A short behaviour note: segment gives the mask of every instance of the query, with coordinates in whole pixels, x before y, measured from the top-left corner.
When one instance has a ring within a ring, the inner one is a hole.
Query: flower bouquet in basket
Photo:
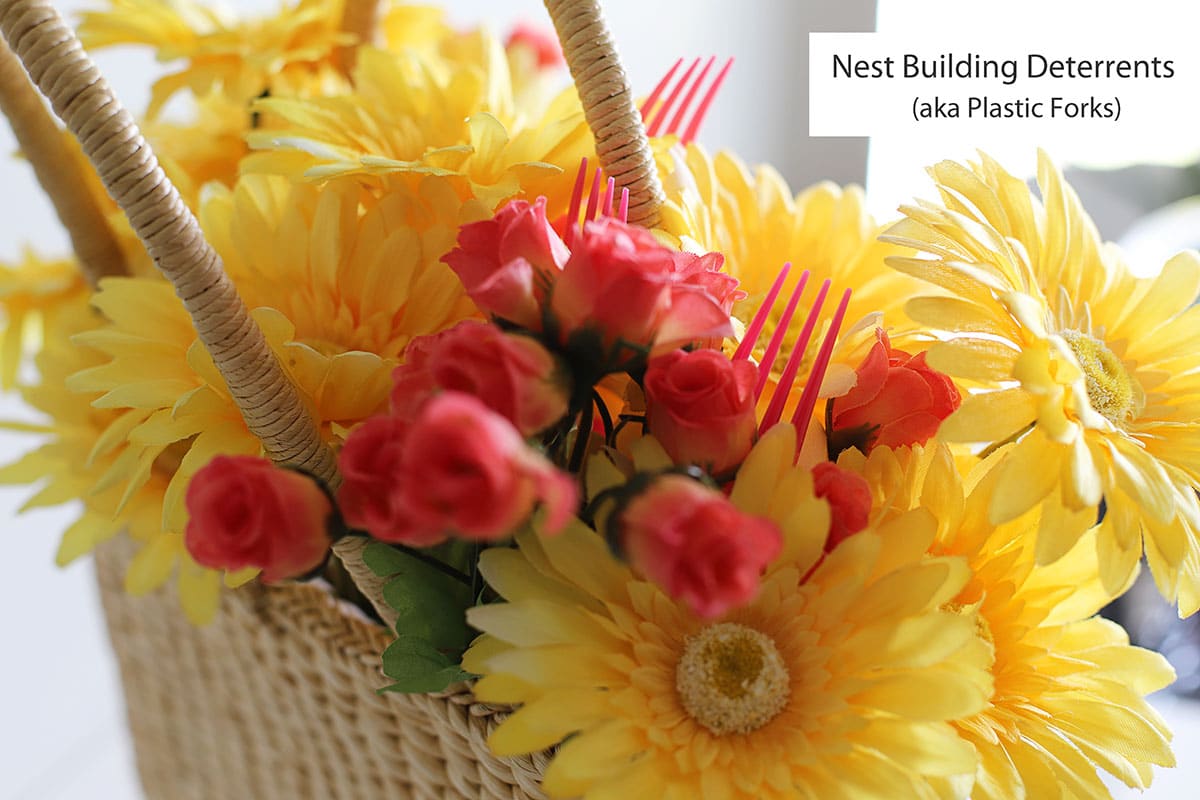
[[[335,796],[667,798],[1107,798],[1101,774],[1136,788],[1173,762],[1166,725],[1143,697],[1173,680],[1170,667],[1096,612],[1129,586],[1144,555],[1160,591],[1187,616],[1200,607],[1200,359],[1196,355],[1200,258],[1176,255],[1155,279],[1137,278],[1095,229],[1054,164],[1041,157],[1036,194],[990,159],[931,167],[936,199],[902,207],[899,221],[876,227],[857,189],[820,184],[795,195],[774,171],[710,153],[695,140],[730,66],[680,61],[636,105],[594,2],[546,1],[559,38],[523,27],[504,40],[447,26],[438,10],[353,0],[300,0],[262,21],[229,20],[189,1],[117,0],[81,20],[85,44],[148,44],[178,69],[157,81],[139,130],[46,0],[0,0],[4,110],[74,240],[75,259],[4,265],[3,380],[45,415],[40,448],[0,472],[3,481],[41,483],[29,506],[83,500],[58,554],[64,564],[101,544],[101,576],[147,790],[166,796],[278,796]],[[41,327],[35,378],[17,369],[31,323]],[[161,112],[179,94],[193,101],[183,121]],[[73,139],[51,121],[33,85],[47,95]],[[575,85],[560,89],[563,55]]]

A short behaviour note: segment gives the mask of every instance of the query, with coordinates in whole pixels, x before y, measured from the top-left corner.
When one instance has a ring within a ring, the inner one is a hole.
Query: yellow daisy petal
[[[544,789],[553,796],[600,798],[646,796],[781,800],[798,795],[830,798],[869,785],[891,797],[937,798],[929,776],[954,776],[976,768],[971,746],[958,742],[946,722],[979,711],[990,689],[971,613],[938,609],[969,579],[964,562],[925,556],[935,526],[927,515],[908,515],[888,533],[868,531],[849,537],[802,581],[798,568],[779,566],[767,576],[756,601],[714,623],[702,620],[614,563],[599,536],[579,525],[555,537],[518,535],[519,549],[488,563],[489,576],[511,602],[492,610],[472,610],[472,621],[489,633],[470,648],[464,662],[484,674],[476,693],[524,699],[522,708],[493,734],[493,745],[510,754],[540,749],[566,737],[545,773]],[[720,675],[737,663],[760,675],[770,662],[769,694],[744,706],[716,706]],[[602,602],[584,614],[558,584]],[[922,549],[884,548],[884,536],[922,540]],[[876,781],[830,781],[867,767],[874,764]],[[710,661],[720,647],[730,647],[747,660]],[[522,581],[520,575],[544,575],[539,587]],[[886,563],[873,575],[872,565],[886,549]],[[777,482],[786,484],[790,471],[784,469]]]
[[[1197,576],[1180,569],[1185,562],[1200,564],[1200,523],[1194,489],[1200,478],[1194,442],[1200,423],[1200,358],[1191,344],[1200,333],[1200,309],[1190,306],[1200,288],[1200,256],[1190,252],[1172,258],[1156,278],[1134,278],[1116,247],[1105,243],[1050,159],[1039,153],[1038,198],[1020,181],[985,156],[980,164],[941,163],[931,170],[942,201],[903,208],[905,218],[883,237],[919,251],[920,257],[891,259],[891,265],[951,293],[912,300],[911,308],[942,330],[950,340],[930,349],[930,362],[979,386],[939,430],[945,440],[1000,445],[1034,429],[1004,455],[1008,462],[991,507],[993,522],[1011,521],[1047,498],[1052,507],[1043,517],[1046,541],[1039,545],[1039,561],[1063,555],[1105,502],[1110,514],[1099,541],[1105,585],[1121,586],[1143,549],[1151,559],[1158,584],[1172,600],[1198,596]]]

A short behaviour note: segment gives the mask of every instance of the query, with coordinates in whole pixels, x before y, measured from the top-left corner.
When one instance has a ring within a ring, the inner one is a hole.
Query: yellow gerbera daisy
[[[1188,307],[1200,291],[1200,258],[1190,252],[1174,257],[1156,278],[1136,279],[1113,246],[1105,245],[1059,172],[1043,153],[1039,163],[1040,203],[1022,182],[988,159],[967,167],[945,161],[930,170],[942,194],[942,204],[924,203],[902,209],[907,216],[884,237],[924,252],[923,258],[891,258],[892,266],[943,287],[958,296],[917,298],[907,306],[912,318],[956,335],[955,340],[932,345],[927,359],[931,366],[986,389],[965,398],[961,409],[944,423],[940,436],[952,441],[996,443],[1020,438],[1001,467],[989,513],[995,524],[1011,520],[1044,502],[1037,545],[1039,563],[1051,562],[1070,549],[1104,509],[1097,540],[1105,583],[1111,591],[1125,584],[1144,548],[1159,588],[1186,616],[1200,608],[1200,504],[1194,487],[1200,482],[1200,358],[1193,345],[1200,333],[1200,311]]]
[[[210,185],[201,203],[200,220],[209,241],[222,257],[226,269],[249,307],[270,306],[283,314],[297,329],[297,339],[328,356],[350,351],[364,351],[395,362],[412,337],[435,333],[477,312],[454,273],[441,259],[454,246],[460,225],[488,217],[488,210],[475,200],[462,201],[444,179],[425,175],[412,186],[398,185],[363,209],[360,188],[347,181],[324,185],[294,184],[278,176],[247,175],[232,190]]]
[[[94,485],[79,486],[77,495],[118,485],[128,499],[155,480],[162,480],[154,538],[131,564],[132,586],[153,587],[170,577],[177,563],[190,564],[181,539],[188,519],[183,501],[188,480],[216,454],[261,454],[260,442],[248,431],[218,372],[197,338],[184,308],[165,283],[143,279],[106,279],[92,302],[109,319],[109,325],[75,335],[73,342],[98,354],[101,363],[65,377],[67,390],[99,396],[90,405],[113,416],[107,427],[89,432],[98,449],[113,455],[112,465]],[[263,307],[253,314],[276,354],[308,400],[331,439],[346,426],[378,411],[387,397],[390,363],[371,353],[351,352],[328,356],[296,341],[296,329],[278,312]],[[217,581],[209,576],[211,611],[215,612]],[[127,509],[121,503],[113,510],[118,523],[127,519]]]
[[[201,185],[212,179],[231,186],[238,175],[238,164],[247,151],[243,136],[251,130],[268,128],[282,121],[250,108],[251,100],[264,96],[303,97],[347,94],[352,88],[340,59],[340,49],[355,42],[355,35],[340,31],[346,0],[288,0],[273,17],[243,19],[191,0],[163,3],[158,0],[111,0],[111,10],[84,12],[79,28],[81,37],[91,48],[131,43],[152,46],[161,62],[186,61],[185,66],[155,83],[143,130],[181,193],[192,204]],[[454,32],[436,7],[390,5],[380,22],[381,44],[388,49],[409,53],[419,59],[440,59],[445,51],[468,58],[460,42],[470,37]],[[159,112],[167,100],[187,88],[194,101],[191,119],[183,124],[159,118]],[[519,88],[525,93],[541,83],[541,77],[521,75]]]
[[[479,31],[471,35],[475,57],[468,60],[432,57],[416,51],[390,52],[368,49],[359,52],[353,93],[311,99],[272,97],[258,101],[254,108],[284,120],[281,125],[249,135],[250,146],[266,151],[248,157],[243,170],[269,172],[320,180],[345,176],[443,176],[459,178],[463,197],[476,197],[493,212],[502,202],[517,195],[549,197],[553,214],[566,210],[572,183],[563,171],[573,172],[594,147],[573,88],[561,93],[549,105],[517,106],[504,48],[494,37]]]
[[[919,510],[848,539],[821,560],[829,509],[813,497],[809,471],[791,466],[796,434],[785,424],[765,436],[742,469],[732,500],[744,510],[771,516],[785,530],[785,554],[771,569],[755,602],[716,621],[702,620],[612,559],[599,535],[578,523],[554,538],[528,533],[518,536],[519,549],[486,550],[480,569],[507,602],[471,609],[470,622],[487,633],[465,654],[464,668],[485,675],[474,688],[479,699],[522,705],[488,740],[500,755],[537,751],[564,741],[545,772],[544,789],[552,795],[603,798],[730,798],[938,797],[926,777],[971,774],[976,758],[947,722],[977,712],[991,688],[984,673],[987,653],[972,616],[940,609],[969,578],[962,559],[925,557],[937,526],[928,514]]]
[[[975,470],[964,485],[945,446],[919,451],[876,449],[866,461],[854,450],[840,460],[841,465],[861,470],[877,493],[875,510],[884,520],[918,503],[938,519],[938,536],[931,552],[966,557],[973,577],[952,601],[953,607],[977,610],[981,631],[993,649],[994,690],[986,710],[954,725],[979,753],[980,764],[970,795],[977,800],[1044,800],[1111,797],[1096,771],[1104,770],[1131,787],[1144,788],[1151,784],[1152,765],[1173,766],[1168,727],[1142,696],[1169,685],[1175,674],[1161,655],[1131,646],[1120,626],[1094,615],[1112,598],[1102,585],[1092,532],[1053,565],[1037,567],[1032,542],[1039,523],[1037,509],[999,527],[988,520],[988,506],[999,476],[995,457]]]
[[[899,347],[905,335],[903,302],[920,282],[884,268],[885,257],[906,252],[877,238],[881,229],[866,211],[863,191],[857,186],[840,187],[826,181],[794,194],[782,177],[769,166],[761,166],[752,172],[736,156],[723,152],[712,157],[696,143],[682,147],[670,136],[656,140],[656,156],[667,197],[660,228],[687,250],[722,252],[725,257],[725,270],[738,279],[747,297],[735,306],[734,315],[746,323],[754,316],[784,263],[794,263],[781,295],[786,299],[805,269],[812,274],[805,302],[791,321],[775,366],[779,372],[798,337],[817,285],[826,278],[833,280],[834,299],[846,287],[853,290],[844,328],[827,375],[823,396],[842,394],[853,385],[853,370],[870,347],[881,314],[900,329],[893,333]],[[836,303],[827,302],[814,338],[818,343],[826,331]],[[768,319],[767,330],[775,330],[785,305],[780,298]],[[809,363],[804,363],[799,374],[808,374]]]
[[[459,224],[484,211],[462,203],[436,177],[422,181],[415,191],[395,191],[366,209],[359,207],[359,189],[351,184],[316,187],[269,176],[247,176],[232,190],[213,184],[201,206],[203,225],[243,296],[256,306],[255,318],[330,441],[337,442],[347,428],[386,407],[391,372],[410,337],[439,331],[474,311],[456,278],[438,259],[453,243]],[[193,619],[215,612],[217,575],[192,571],[181,541],[187,515],[183,500],[190,477],[216,454],[260,453],[260,443],[247,429],[221,377],[201,344],[181,303],[163,280],[127,278],[106,280],[92,301],[110,323],[78,332],[72,340],[91,357],[69,376],[58,374],[81,402],[91,401],[90,424],[63,453],[63,463],[83,465],[63,498],[115,491],[115,500],[107,508],[114,529],[130,519],[131,501],[153,487],[157,500],[154,533],[131,567],[131,589],[147,590],[167,579],[179,563],[181,579],[202,588],[184,588]],[[55,470],[35,460],[20,467],[21,476],[30,481]],[[98,455],[104,455],[103,470],[91,469]],[[55,420],[69,412],[48,408]]]
[[[243,296],[253,305],[266,301],[253,314],[329,438],[385,407],[392,369],[410,337],[440,330],[472,311],[452,273],[423,253],[422,234],[438,245],[457,228],[456,217],[437,223],[441,209],[424,198],[395,194],[360,215],[354,186],[314,188],[262,175],[245,178],[233,192],[216,187],[201,209],[207,232]],[[164,513],[165,527],[182,530],[182,496],[189,477],[217,453],[258,452],[258,442],[245,426],[218,372],[197,339],[182,305],[164,282],[132,279],[104,282],[95,302],[112,325],[76,339],[109,356],[111,361],[73,376],[68,384],[77,391],[104,392],[96,406],[139,410],[145,419],[125,432],[130,447],[149,458],[154,450],[185,441],[181,464],[171,484]],[[434,223],[423,230],[408,226],[414,214]]]
[[[72,260],[48,260],[40,258],[27,249],[19,261],[11,264],[0,261],[0,389],[11,390],[17,383],[19,369],[26,351],[26,340],[29,325],[36,325],[41,338],[45,339],[45,332],[55,325],[55,318],[65,306],[77,303],[87,290],[78,265]]]
[[[276,16],[257,19],[233,18],[197,0],[174,0],[168,4],[155,0],[111,0],[111,10],[84,12],[78,28],[81,39],[89,49],[129,43],[153,46],[160,61],[186,60],[186,66],[157,80],[153,86],[147,115],[154,118],[172,96],[185,88],[202,97],[219,88],[232,101],[243,104],[264,92],[306,93],[311,86],[338,80],[333,58],[337,47],[352,43],[353,37],[340,30],[344,0],[302,0],[282,5]]]
[[[196,209],[201,186],[214,181],[231,187],[238,177],[240,160],[249,152],[244,140],[245,134],[262,121],[255,119],[244,103],[233,101],[221,92],[214,92],[197,98],[191,113],[186,121],[155,119],[143,121],[142,129],[171,180],[191,208]]]
[[[211,620],[217,608],[220,574],[196,565],[184,550],[181,534],[163,529],[161,517],[173,453],[139,462],[140,453],[121,449],[125,433],[146,418],[143,412],[95,408],[91,403],[93,397],[66,389],[69,375],[104,362],[103,354],[72,341],[73,336],[95,330],[102,322],[81,292],[55,316],[36,360],[38,380],[20,391],[26,404],[47,416],[46,424],[2,424],[6,427],[42,435],[45,442],[19,460],[0,469],[0,484],[38,484],[38,491],[22,506],[23,510],[83,501],[81,515],[65,530],[55,558],[63,566],[124,530],[140,545],[125,577],[126,590],[141,595],[156,588],[178,572],[180,602],[187,616],[198,625]],[[133,470],[141,473],[138,481],[131,483],[124,478]]]

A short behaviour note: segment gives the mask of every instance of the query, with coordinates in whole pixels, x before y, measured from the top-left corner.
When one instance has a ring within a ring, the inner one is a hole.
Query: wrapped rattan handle
[[[198,223],[167,178],[128,112],[123,108],[75,36],[47,0],[0,0],[0,31],[33,80],[82,147],[110,194],[127,215],[133,228],[164,275],[171,281],[193,320],[198,335],[211,354],[251,430],[262,439],[266,452],[274,461],[300,466],[328,481],[334,480],[336,464],[297,392],[281,368],[225,274],[219,257],[204,239]]]
[[[70,147],[57,122],[46,109],[42,96],[30,82],[21,63],[0,38],[0,110],[8,119],[21,150],[33,168],[36,176],[55,208],[57,214],[68,234],[84,275],[93,287],[101,277],[123,274],[126,270],[123,254],[100,206],[87,189],[87,176],[83,173],[84,167]]]
[[[343,72],[350,73],[354,65],[359,44],[375,45],[379,43],[380,25],[384,12],[385,0],[346,0],[340,27],[342,31],[354,37],[354,41],[338,48],[334,55],[335,62]]]
[[[164,275],[170,280],[192,319],[198,335],[220,371],[249,428],[262,442],[266,453],[274,462],[301,467],[335,487],[338,482],[336,462],[296,389],[282,369],[227,276],[218,255],[205,240],[198,223],[160,167],[153,152],[76,37],[47,0],[0,0],[0,32],[33,80],[82,147],[108,191],[128,217],[133,228]],[[383,612],[381,581],[368,570],[351,542],[341,541],[335,548],[360,589]]]
[[[598,0],[543,0],[554,25],[596,144],[597,154],[606,174],[615,181],[617,187],[629,189],[628,219],[631,223],[652,227],[658,223],[660,209],[665,199],[641,116],[635,105],[632,90],[601,12]]]

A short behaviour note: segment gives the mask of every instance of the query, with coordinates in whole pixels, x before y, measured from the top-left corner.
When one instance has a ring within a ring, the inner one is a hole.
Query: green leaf
[[[412,637],[425,640],[436,650],[460,653],[469,642],[469,632],[465,619],[465,610],[473,601],[469,587],[420,558],[381,542],[371,542],[363,551],[364,561],[376,574],[392,578],[383,588],[384,601],[397,613],[396,632],[403,637]],[[431,553],[422,553],[432,558],[437,557]]]
[[[469,632],[464,615],[471,599],[469,588],[416,559],[410,559],[411,563],[383,587],[384,599],[397,615],[395,629],[401,637],[413,637],[427,641],[433,648],[446,651],[461,652],[469,642]]]
[[[400,635],[384,652],[382,658],[385,675],[397,679],[405,679],[417,675],[422,675],[454,665],[449,656],[435,648],[427,641],[419,637]]]
[[[384,577],[390,577],[400,572],[412,559],[384,542],[378,541],[370,541],[361,553],[365,564],[377,575]]]
[[[384,651],[382,658],[384,673],[396,682],[379,691],[426,692],[440,691],[456,681],[469,677],[456,662],[443,652],[432,646],[429,641],[417,636],[402,635]]]
[[[454,683],[470,679],[474,676],[457,667],[449,667],[440,671],[421,677],[394,683],[377,690],[378,693],[392,692],[411,693],[426,693],[443,691]]]
[[[423,694],[443,691],[452,684],[466,679],[471,676],[456,668],[446,668],[448,669],[423,677],[408,681],[397,682],[381,688],[376,691],[380,694],[390,692]]]

